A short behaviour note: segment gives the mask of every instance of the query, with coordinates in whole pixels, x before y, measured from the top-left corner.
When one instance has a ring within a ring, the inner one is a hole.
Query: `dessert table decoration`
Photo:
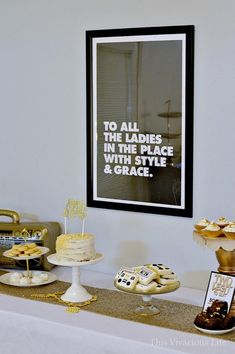
[[[227,301],[216,300],[212,301],[209,306],[202,309],[204,310],[197,315],[194,321],[194,325],[196,329],[204,333],[209,334],[223,334],[231,332],[235,329],[235,316],[229,312],[229,307]]]
[[[56,253],[52,254],[48,256],[48,261],[53,264],[72,268],[72,284],[60,298],[64,301],[80,303],[85,301],[89,301],[92,297],[80,283],[80,266],[95,264],[99,262],[103,259],[103,255],[99,253],[96,253],[95,246],[95,236],[85,232],[85,221],[87,214],[86,206],[83,201],[69,199],[64,210],[64,219],[65,223],[64,227],[65,233],[59,236],[56,241]],[[82,233],[67,233],[68,230],[67,225],[67,220],[75,217],[79,217],[82,221]]]
[[[69,199],[66,204],[65,208],[64,209],[64,233],[67,234],[68,223],[68,219],[71,219],[75,217],[79,217],[82,221],[82,234],[84,233],[85,225],[85,221],[87,214],[87,212],[86,207],[84,202],[79,200]]]
[[[203,247],[207,248],[215,252],[216,257],[219,264],[218,272],[230,275],[235,275],[235,240],[231,235],[233,234],[233,230],[235,230],[235,222],[231,221],[224,217],[219,217],[215,222],[211,222],[205,218],[202,219],[194,226],[193,237],[196,243]],[[230,312],[235,315],[235,299],[232,304]],[[218,230],[220,227],[219,235],[215,236]],[[208,231],[208,226],[209,228],[209,234]],[[200,225],[202,227],[200,230]],[[213,231],[215,231],[214,236]],[[212,226],[210,229],[210,225]],[[213,226],[216,225],[217,227]]]
[[[49,252],[49,248],[35,245],[37,244],[33,242],[28,243],[25,239],[28,239],[29,234],[27,230],[23,228],[21,234],[25,242],[20,244],[14,244],[11,249],[8,250],[3,253],[3,256],[17,260],[26,260],[26,271],[22,271],[7,273],[0,276],[0,282],[7,285],[22,287],[29,287],[43,285],[48,284],[56,280],[56,276],[48,272],[38,271],[30,271],[29,266],[29,260],[38,258],[45,254]]]
[[[66,311],[70,313],[76,313],[80,312],[80,309],[88,305],[97,300],[97,296],[96,295],[92,295],[92,297],[88,300],[82,302],[76,303],[62,300],[62,298],[61,298],[64,293],[65,292],[54,292],[56,293],[40,294],[31,294],[31,297],[35,299],[42,299],[40,300],[46,299],[50,299],[54,300],[59,303],[67,306]]]
[[[116,290],[104,289],[97,287],[85,286],[88,292],[98,299],[95,301],[93,297],[87,306],[83,306],[84,304],[71,303],[69,312],[75,312],[74,307],[78,307],[85,311],[95,314],[128,321],[131,321],[150,326],[156,326],[156,331],[160,328],[164,328],[172,330],[181,331],[183,336],[184,333],[199,334],[193,323],[194,319],[201,310],[201,307],[176,301],[171,301],[164,299],[152,299],[152,303],[160,308],[160,313],[156,316],[141,316],[133,311],[139,304],[139,297],[134,294]],[[4,294],[12,298],[12,303],[14,303],[14,296],[23,299],[27,307],[28,298],[32,303],[36,301],[57,305],[54,313],[60,310],[58,304],[63,309],[68,307],[68,303],[61,300],[61,296],[66,290],[71,285],[67,282],[57,280],[50,284],[45,285],[42,287],[13,287],[0,283],[0,294]],[[223,340],[235,342],[235,331],[223,335]],[[214,338],[222,339],[221,336],[215,333]],[[0,270],[0,275],[6,272]],[[100,319],[97,315],[97,321]]]
[[[117,289],[124,292],[142,296],[143,303],[136,308],[134,312],[139,315],[148,316],[156,315],[160,313],[160,311],[156,306],[152,304],[152,296],[155,295],[167,293],[172,292],[178,289],[180,285],[180,283],[176,277],[175,273],[168,267],[167,267],[162,264],[146,264],[148,265],[129,268],[125,267],[121,268],[115,277],[114,284]]]

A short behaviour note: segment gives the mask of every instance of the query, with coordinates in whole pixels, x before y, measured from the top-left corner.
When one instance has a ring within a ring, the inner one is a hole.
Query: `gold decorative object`
[[[85,221],[87,214],[87,210],[84,202],[79,200],[68,199],[63,215],[64,217],[64,224],[65,234],[67,234],[67,219],[70,219],[75,217],[79,217],[82,221],[82,234],[84,234],[85,225]]]
[[[6,216],[12,218],[12,222],[15,224],[19,223],[20,222],[20,218],[19,214],[15,211],[12,210],[0,209],[0,215],[2,216]]]
[[[201,245],[206,247],[214,251],[219,264],[218,271],[222,273],[228,274],[235,275],[235,240],[231,240],[225,237],[221,236],[214,238],[205,236],[200,232],[194,231],[193,235],[195,241]],[[235,300],[234,298],[231,308],[230,312],[235,315]]]
[[[64,217],[70,218],[77,217],[84,219],[87,215],[86,207],[84,202],[82,201],[69,199],[64,210]]]
[[[86,306],[97,300],[97,296],[95,295],[92,296],[90,300],[85,301],[81,303],[73,303],[66,301],[62,300],[61,297],[64,293],[65,292],[54,292],[56,293],[42,294],[31,294],[31,297],[37,299],[52,299],[58,302],[59,303],[65,304],[67,306],[66,311],[70,313],[78,313],[82,307]]]

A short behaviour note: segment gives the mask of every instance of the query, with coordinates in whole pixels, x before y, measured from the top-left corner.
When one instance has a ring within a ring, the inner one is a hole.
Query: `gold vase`
[[[230,251],[224,250],[224,249],[220,247],[215,253],[216,253],[216,257],[219,263],[218,271],[221,273],[235,275],[235,250]],[[232,304],[230,312],[235,316],[235,299],[234,297]]]

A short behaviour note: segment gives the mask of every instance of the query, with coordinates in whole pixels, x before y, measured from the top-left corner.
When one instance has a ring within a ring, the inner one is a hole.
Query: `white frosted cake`
[[[88,261],[94,259],[96,255],[95,244],[95,238],[93,235],[86,233],[83,234],[79,233],[74,233],[70,234],[63,234],[58,237],[56,241],[56,252],[58,257],[62,260],[78,262],[84,261]]]

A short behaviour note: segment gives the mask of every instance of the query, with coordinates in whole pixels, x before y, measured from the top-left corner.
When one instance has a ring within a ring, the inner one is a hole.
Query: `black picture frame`
[[[192,217],[193,207],[193,104],[194,82],[194,25],[176,26],[91,30],[86,32],[86,70],[87,96],[87,206],[92,207],[187,217]]]

